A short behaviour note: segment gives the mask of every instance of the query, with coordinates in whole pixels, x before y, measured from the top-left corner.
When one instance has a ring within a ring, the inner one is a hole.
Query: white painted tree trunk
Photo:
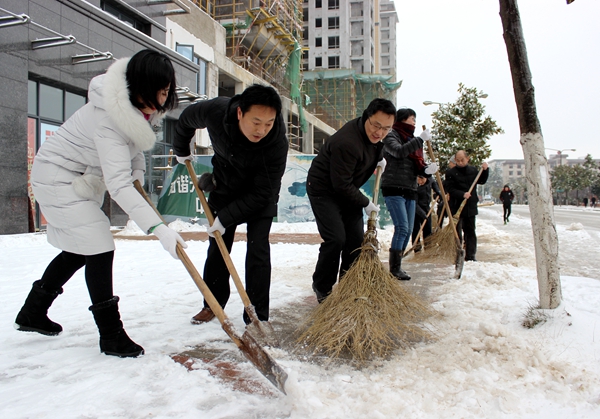
[[[527,133],[521,135],[521,143],[524,152],[526,169],[526,177],[528,181],[528,198],[533,232],[539,293],[540,309],[553,309],[559,306],[562,299],[562,295],[558,262],[558,239],[554,219],[550,177],[544,150],[544,142],[541,133]]]
[[[562,295],[558,262],[558,239],[554,221],[550,179],[541,127],[537,115],[534,91],[520,19],[516,0],[500,0],[500,11],[504,32],[503,36],[506,44],[519,120],[521,135],[520,141],[523,148],[526,166],[526,175],[528,182],[528,195],[535,249],[540,309],[553,309],[559,306],[562,300]]]

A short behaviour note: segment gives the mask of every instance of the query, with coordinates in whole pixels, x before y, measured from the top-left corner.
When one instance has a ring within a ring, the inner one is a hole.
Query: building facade
[[[29,187],[29,172],[36,150],[68,117],[85,104],[88,85],[92,78],[104,72],[115,59],[131,56],[141,49],[151,48],[168,54],[175,66],[180,102],[179,109],[169,114],[157,138],[156,147],[147,156],[146,186],[154,198],[159,192],[166,172],[170,169],[173,159],[169,157],[171,133],[180,112],[191,102],[220,95],[233,96],[255,82],[265,83],[264,79],[248,71],[226,55],[227,29],[197,4],[188,0],[154,1],[117,0],[2,0],[0,8],[0,85],[5,99],[0,105],[0,200],[0,234],[14,234],[30,232],[43,226],[44,220],[38,212]],[[312,138],[327,137],[334,130],[313,116],[305,113],[309,128],[306,135],[298,136],[299,150],[313,152]],[[109,197],[104,208],[114,225],[124,225],[127,217]],[[297,120],[300,111],[294,102],[284,96],[284,112],[290,121]],[[210,153],[210,144],[205,133],[198,131],[195,153]]]

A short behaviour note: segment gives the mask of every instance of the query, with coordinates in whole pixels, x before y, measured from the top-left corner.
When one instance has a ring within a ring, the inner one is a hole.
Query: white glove
[[[365,208],[364,206],[364,210],[367,216],[370,216],[373,211],[374,211],[378,214],[380,210],[380,206],[379,205],[375,205],[371,200],[368,205]]]
[[[193,161],[194,157],[191,155],[187,155],[189,156],[180,157],[182,156],[176,156],[178,163],[185,165],[185,162],[189,160],[189,161]]]
[[[381,158],[383,159],[378,162],[376,167],[378,168],[381,167],[381,173],[383,173],[387,164],[387,162],[385,158]]]
[[[144,186],[145,182],[144,175],[145,174],[144,170],[138,169],[134,169],[132,172],[132,178],[135,180],[133,181],[137,180],[140,182],[141,186]]]
[[[431,174],[435,174],[438,170],[438,164],[434,162],[431,162],[425,169],[425,173],[431,175]]]
[[[178,242],[183,248],[187,248],[188,246],[179,234],[164,224],[161,224],[154,228],[153,233],[156,237],[158,237],[164,249],[168,251],[174,259],[179,259],[176,250],[176,246]]]
[[[429,130],[427,129],[423,131],[419,136],[423,141],[430,141],[431,139],[431,134]]]
[[[222,224],[219,219],[219,217],[215,217],[214,221],[212,226],[208,227],[207,232],[209,236],[214,238],[215,236],[215,231],[219,231],[219,232],[222,236],[225,232],[225,228]]]

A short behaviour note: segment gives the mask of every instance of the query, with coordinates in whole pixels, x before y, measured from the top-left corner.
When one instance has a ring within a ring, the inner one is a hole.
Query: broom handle
[[[377,167],[373,193],[373,203],[377,206],[379,191],[381,176],[382,172],[381,167]],[[372,211],[367,221],[367,231],[376,231],[376,225],[377,213],[376,211]]]
[[[451,211],[448,202],[444,188],[441,179],[438,169],[436,172],[436,179],[439,187],[442,194],[442,199],[444,204],[444,208],[449,219],[449,223],[452,227],[456,241],[458,246],[461,247],[461,242],[456,229]],[[431,141],[427,141],[428,154],[431,161],[436,162],[435,156],[432,148]],[[423,124],[423,130],[425,127]]]
[[[454,216],[454,218],[458,219],[459,218],[462,211],[468,200],[468,198],[464,198],[457,212]],[[468,192],[470,194],[476,185],[484,169],[483,170],[483,166],[479,171],[477,175]]]

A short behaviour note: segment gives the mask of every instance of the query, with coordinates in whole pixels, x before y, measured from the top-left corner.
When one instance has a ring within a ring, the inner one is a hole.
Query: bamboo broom
[[[324,354],[332,358],[347,356],[360,363],[379,357],[384,357],[400,347],[406,347],[412,341],[429,337],[427,331],[417,324],[435,313],[433,309],[402,285],[382,263],[378,257],[379,244],[377,240],[376,221],[376,212],[372,212],[368,220],[366,233],[360,249],[361,253],[332,292],[311,314],[308,319],[300,328],[298,342],[302,346],[310,348],[316,353]],[[375,185],[373,201],[376,205],[379,189],[380,169],[378,169]]]

